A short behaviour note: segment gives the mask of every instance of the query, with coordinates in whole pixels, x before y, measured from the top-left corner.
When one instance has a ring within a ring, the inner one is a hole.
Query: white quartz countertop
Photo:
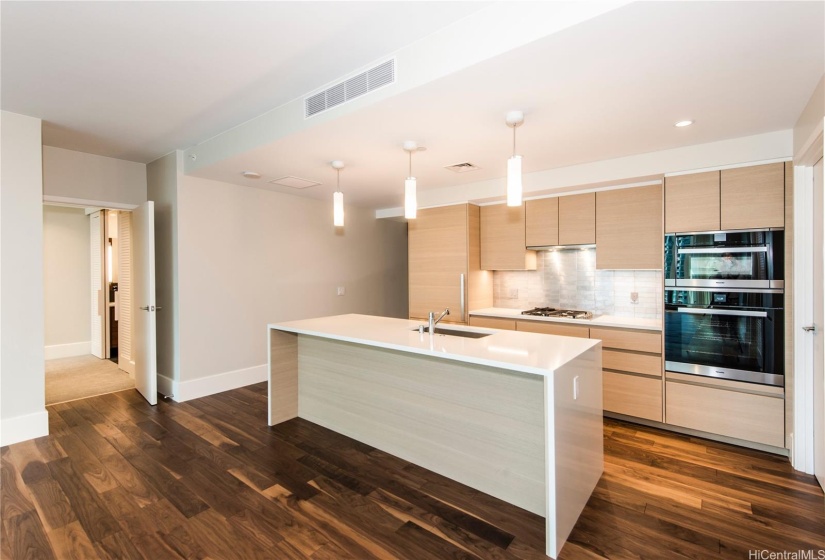
[[[267,325],[271,329],[417,354],[546,376],[591,348],[599,345],[600,341],[587,339],[473,327],[438,324],[439,328],[486,333],[493,333],[489,336],[475,339],[455,336],[420,334],[417,329],[421,321],[352,314],[279,323]]]
[[[496,308],[485,308],[469,312],[470,315],[517,319],[522,320],[553,322],[584,325],[598,327],[608,327],[627,328],[656,331],[662,331],[662,321],[657,319],[646,319],[605,315],[597,316],[592,319],[571,319],[522,315],[522,309]]]

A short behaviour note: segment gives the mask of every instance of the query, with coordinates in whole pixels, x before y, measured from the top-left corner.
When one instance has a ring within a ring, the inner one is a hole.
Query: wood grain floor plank
[[[61,557],[56,556],[47,537],[44,527],[35,510],[33,509],[8,518],[3,518],[3,523],[8,540],[8,547],[11,558],[52,560],[51,559],[63,560]]]
[[[57,557],[62,560],[89,560],[99,557],[93,544],[79,522],[75,521],[62,527],[52,530],[48,532],[48,538]]]

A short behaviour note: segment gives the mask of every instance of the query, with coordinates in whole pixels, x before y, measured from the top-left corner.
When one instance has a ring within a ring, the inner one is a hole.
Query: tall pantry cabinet
[[[472,204],[460,204],[435,208],[419,209],[417,218],[408,222],[409,294],[409,318],[426,320],[430,311],[440,313],[446,308],[450,308],[450,315],[444,318],[444,322],[467,323],[469,309],[492,307],[493,303],[492,272],[480,270],[480,208]]]

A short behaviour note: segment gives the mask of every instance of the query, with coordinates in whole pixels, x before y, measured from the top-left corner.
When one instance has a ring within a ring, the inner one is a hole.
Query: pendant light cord
[[[408,152],[409,156],[409,172],[408,177],[412,177],[411,167],[412,151],[410,151]]]
[[[517,126],[513,126],[513,156],[516,156],[516,130]]]
[[[340,192],[340,169],[336,169],[337,178],[336,189],[337,187],[337,192]]]

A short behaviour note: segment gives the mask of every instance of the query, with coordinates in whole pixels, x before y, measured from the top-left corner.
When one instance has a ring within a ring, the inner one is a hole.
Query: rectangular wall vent
[[[268,181],[271,184],[298,189],[302,189],[320,185],[321,183],[314,181],[293,176],[285,176],[280,178]]]
[[[316,94],[305,98],[305,119],[327,110],[384,86],[395,82],[395,59],[391,59],[385,62]]]

